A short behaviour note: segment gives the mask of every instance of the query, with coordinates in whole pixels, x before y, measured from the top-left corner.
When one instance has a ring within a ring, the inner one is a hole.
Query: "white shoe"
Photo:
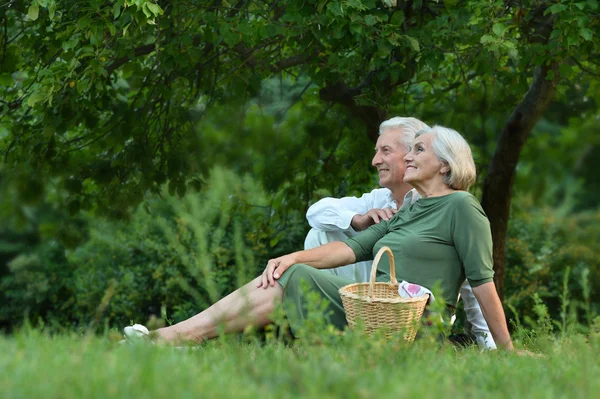
[[[135,324],[132,326],[128,326],[124,328],[124,334],[127,339],[147,339],[149,336],[149,330],[144,326],[140,324]]]

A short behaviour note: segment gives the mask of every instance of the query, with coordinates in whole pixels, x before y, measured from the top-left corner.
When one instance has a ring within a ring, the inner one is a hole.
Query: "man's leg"
[[[369,281],[372,261],[366,261],[331,269],[322,270],[323,272],[331,274],[358,282],[365,282]],[[304,249],[310,249],[334,241],[342,241],[349,238],[346,234],[340,231],[327,231],[327,232],[315,229],[311,229],[308,234],[305,240]]]

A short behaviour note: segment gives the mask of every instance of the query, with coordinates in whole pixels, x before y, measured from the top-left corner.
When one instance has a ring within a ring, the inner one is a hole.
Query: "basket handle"
[[[387,252],[390,262],[390,283],[395,285],[399,284],[396,278],[396,272],[395,268],[394,255],[390,248],[384,245],[378,252],[375,257],[373,263],[370,276],[369,292],[368,293],[369,298],[373,299],[373,294],[376,277],[377,268],[380,260],[384,253]]]

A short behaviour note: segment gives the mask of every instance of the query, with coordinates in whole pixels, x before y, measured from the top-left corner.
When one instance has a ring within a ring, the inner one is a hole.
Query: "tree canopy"
[[[118,216],[167,182],[171,191],[183,194],[190,184],[202,184],[202,178],[213,163],[228,164],[259,175],[272,189],[287,184],[292,197],[308,202],[315,190],[332,185],[327,176],[349,176],[354,184],[369,184],[370,141],[375,140],[379,122],[394,115],[416,116],[429,123],[446,124],[464,134],[474,146],[479,170],[485,178],[479,186],[494,234],[497,281],[502,288],[505,240],[512,188],[520,154],[534,126],[553,104],[561,104],[561,119],[579,118],[591,127],[598,108],[585,106],[600,101],[598,82],[600,13],[597,0],[450,1],[337,0],[277,1],[171,1],[131,0],[74,2],[58,0],[4,0],[0,5],[0,146],[2,182],[13,184],[19,200],[34,203],[47,194],[49,184],[73,215],[82,207]],[[573,127],[574,138],[586,131]]]

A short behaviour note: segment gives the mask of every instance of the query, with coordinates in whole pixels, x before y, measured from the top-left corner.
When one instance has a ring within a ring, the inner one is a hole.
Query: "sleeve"
[[[376,189],[368,193],[363,194],[360,198],[354,197],[346,197],[338,199],[334,198],[325,198],[312,205],[308,210],[306,215],[309,225],[313,228],[324,231],[328,231],[349,230],[354,231],[350,225],[353,217],[358,214],[363,214],[371,209],[385,206],[386,200],[386,189]]]
[[[452,236],[456,250],[462,262],[467,279],[472,287],[476,287],[485,283],[493,281],[494,272],[493,269],[492,242],[491,231],[488,219],[476,198],[469,194],[468,196],[460,198],[457,202],[452,223]]]
[[[353,251],[356,257],[356,262],[369,260],[373,260],[373,249],[376,243],[387,233],[389,221],[381,220],[379,224],[374,224],[367,229],[359,233],[359,234],[344,241]]]

